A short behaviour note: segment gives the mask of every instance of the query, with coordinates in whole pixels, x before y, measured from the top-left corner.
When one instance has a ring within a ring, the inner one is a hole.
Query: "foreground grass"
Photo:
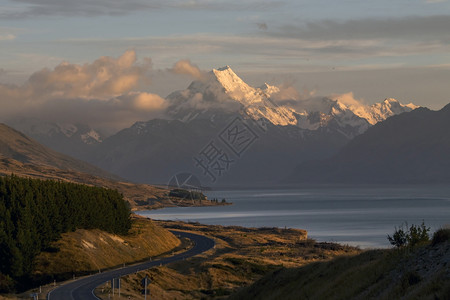
[[[179,262],[130,275],[122,278],[122,296],[134,299],[142,298],[142,291],[141,280],[148,275],[152,281],[149,287],[152,299],[219,299],[226,298],[240,288],[251,284],[272,271],[285,267],[298,267],[312,262],[328,260],[341,255],[352,255],[360,253],[360,249],[329,243],[318,243],[307,238],[307,231],[295,229],[227,227],[203,225],[195,223],[171,222],[158,221],[157,224],[167,228],[188,231],[209,236],[216,240],[216,248],[201,255]],[[109,285],[104,285],[97,290],[97,296],[107,300],[111,292]]]
[[[285,268],[277,270],[266,276],[249,287],[244,288],[229,299],[450,299],[450,243],[449,239],[412,248],[367,251],[355,256],[337,258],[331,261],[314,263],[300,268]]]

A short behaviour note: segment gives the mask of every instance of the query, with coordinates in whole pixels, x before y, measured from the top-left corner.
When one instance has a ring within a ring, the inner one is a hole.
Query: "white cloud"
[[[205,72],[201,71],[196,65],[192,64],[190,60],[186,59],[184,60],[180,60],[174,64],[174,66],[170,69],[168,70],[176,74],[182,74],[189,75],[196,79],[203,79],[205,75]]]
[[[64,62],[60,64],[53,69],[44,69],[32,74],[26,84],[26,88],[31,89],[35,95],[47,98],[51,97],[64,98],[89,98],[106,99],[117,96],[137,88],[149,82],[149,78],[147,73],[151,68],[150,60],[145,60],[142,64],[137,63],[136,53],[131,49],[118,58],[106,57],[102,57],[96,60],[92,63],[81,65]]]
[[[111,130],[123,128],[139,120],[146,120],[162,114],[167,105],[165,99],[155,94],[138,90],[150,83],[151,61],[145,58],[140,64],[137,60],[135,51],[129,50],[118,58],[102,57],[93,62],[81,65],[64,62],[52,69],[44,69],[34,73],[22,86],[0,84],[0,104],[2,108],[0,112],[0,119],[6,120],[21,117],[36,117],[55,122],[81,122]]]
[[[142,92],[132,92],[127,94],[120,97],[119,98],[125,106],[125,108],[130,107],[139,112],[146,112],[159,111],[164,109],[168,106],[166,100],[158,95],[150,93]]]
[[[345,105],[349,107],[357,108],[365,106],[365,102],[364,99],[356,99],[353,92],[347,92],[349,93],[337,94],[333,94],[328,97],[333,100],[337,100]]]

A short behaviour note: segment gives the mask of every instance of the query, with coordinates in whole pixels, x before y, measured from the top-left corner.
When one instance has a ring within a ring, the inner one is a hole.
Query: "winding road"
[[[113,279],[150,268],[156,266],[162,265],[185,259],[199,254],[213,248],[215,244],[213,240],[204,236],[195,234],[178,231],[171,231],[173,234],[190,239],[195,243],[194,247],[187,251],[173,256],[154,261],[151,261],[119,269],[108,271],[80,279],[61,286],[51,291],[47,296],[47,300],[65,300],[69,299],[78,300],[100,299],[94,295],[94,289],[98,286]]]

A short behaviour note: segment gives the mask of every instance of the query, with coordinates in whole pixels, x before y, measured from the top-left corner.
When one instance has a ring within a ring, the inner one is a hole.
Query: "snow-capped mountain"
[[[260,185],[273,184],[292,172],[293,166],[306,161],[324,159],[334,154],[354,137],[360,135],[374,124],[394,115],[416,109],[413,104],[404,105],[393,99],[372,105],[341,99],[322,98],[298,99],[285,98],[286,90],[282,87],[273,86],[266,83],[259,87],[253,87],[247,84],[227,66],[204,74],[203,79],[194,81],[184,90],[174,92],[167,97],[169,119],[143,120],[106,138],[88,126],[39,122],[16,122],[15,127],[53,149],[90,162],[122,177],[135,182],[164,184],[180,171],[194,174],[206,185],[211,184],[211,172],[217,171],[218,184],[242,185],[255,184]],[[242,152],[225,139],[226,134],[239,127],[232,125],[235,120],[242,122],[240,131],[248,135],[240,138],[239,142],[250,141]],[[202,169],[198,160],[199,156],[211,164]],[[213,161],[209,155],[211,149],[217,151],[215,157],[221,161]],[[226,161],[225,169],[218,163]]]
[[[8,121],[8,125],[22,132],[48,147],[60,152],[70,155],[77,158],[84,158],[84,154],[90,147],[101,143],[104,139],[103,135],[86,124],[81,124],[59,123],[47,122],[37,119],[25,119],[21,119]]]
[[[367,111],[369,115],[359,115],[363,117],[368,120],[369,123],[373,125],[379,122],[386,120],[388,117],[402,113],[411,111],[420,107],[411,103],[404,105],[399,102],[395,99],[389,98],[380,103],[373,104]]]
[[[279,92],[279,88],[265,84],[260,88],[254,88],[245,83],[241,78],[237,76],[229,66],[213,70],[206,75],[204,80],[195,81],[185,90],[172,93],[167,98],[171,104],[168,111],[170,116],[185,121],[189,121],[200,116],[210,116],[226,112],[235,112],[239,111],[243,115],[256,120],[264,118],[274,125],[296,125],[297,121],[294,110],[283,106],[277,106],[270,98],[272,94]]]
[[[103,135],[91,128],[87,125],[83,124],[57,123],[46,122],[35,119],[22,119],[20,120],[12,122],[15,128],[33,137],[40,136],[54,137],[57,136],[63,136],[70,139],[76,139],[86,144],[92,144],[101,143],[103,140]]]
[[[274,125],[286,126],[291,125],[310,130],[317,130],[325,127],[337,131],[350,138],[362,133],[371,126],[391,116],[412,110],[418,107],[413,104],[404,105],[392,98],[370,106],[359,103],[347,105],[340,101],[327,98],[314,98],[306,100],[282,99],[284,101],[274,101],[279,98],[280,88],[266,83],[258,88],[252,87],[243,81],[230,67],[215,69],[205,75],[204,79],[195,81],[185,90],[174,92],[166,98],[171,104],[167,112],[171,117],[185,122],[198,118],[210,118],[225,112],[238,112],[245,118],[256,120],[264,119]]]

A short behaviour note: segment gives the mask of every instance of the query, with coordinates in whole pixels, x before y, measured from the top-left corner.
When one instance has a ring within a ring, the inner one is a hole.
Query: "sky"
[[[0,0],[0,103],[3,108],[0,112],[0,120],[25,111],[49,118],[59,115],[63,120],[68,110],[76,118],[84,118],[86,122],[98,116],[98,111],[105,112],[104,124],[124,120],[116,126],[129,126],[130,122],[158,116],[165,106],[163,98],[173,91],[186,88],[192,78],[192,72],[176,72],[174,66],[178,61],[205,71],[228,65],[249,84],[258,86],[265,82],[276,85],[289,84],[301,91],[322,96],[352,93],[356,99],[369,104],[393,97],[404,103],[410,102],[438,110],[450,101],[450,2],[446,0],[343,0],[339,1],[323,0],[261,0],[186,0]],[[91,119],[84,113],[92,109]]]

